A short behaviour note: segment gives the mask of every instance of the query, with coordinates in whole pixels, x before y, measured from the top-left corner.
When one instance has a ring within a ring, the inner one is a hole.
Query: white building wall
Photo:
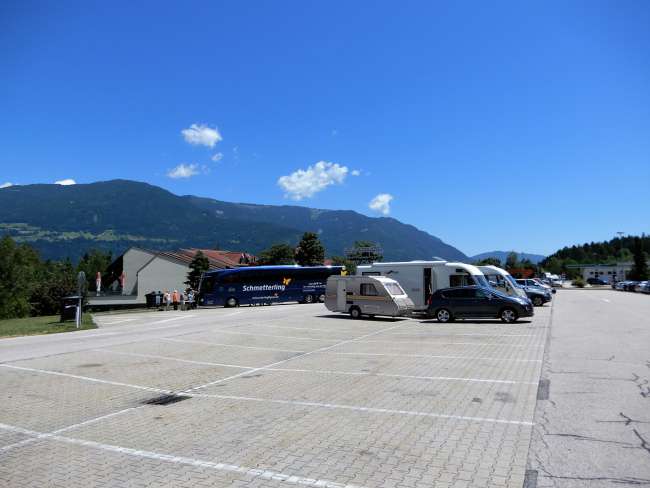
[[[187,275],[189,271],[189,267],[184,264],[159,257],[156,257],[143,268],[139,271],[137,279],[138,283],[138,296],[143,298],[145,294],[154,291],[162,291],[185,290],[186,286],[184,283],[187,279]]]
[[[138,294],[138,273],[142,267],[156,255],[154,253],[144,250],[136,248],[130,248],[123,256],[123,270],[126,274],[126,277],[122,294],[125,295],[134,295]]]
[[[598,277],[607,281],[608,282],[625,280],[629,272],[632,268],[632,263],[618,263],[615,265],[602,265],[588,266],[583,269],[583,278],[586,279]]]

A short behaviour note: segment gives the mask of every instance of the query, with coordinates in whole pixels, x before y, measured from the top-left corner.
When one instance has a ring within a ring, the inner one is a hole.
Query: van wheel
[[[310,294],[308,294],[304,296],[304,303],[305,303],[309,304],[314,302],[314,296]]]
[[[511,323],[515,322],[518,318],[518,316],[515,310],[511,308],[506,308],[501,311],[500,316],[500,317],[502,321],[507,323]]]
[[[227,299],[225,303],[226,307],[230,308],[232,307],[236,307],[238,304],[237,298],[231,297]]]
[[[544,303],[542,298],[537,296],[533,298],[533,305],[539,307],[539,306],[543,306]]]
[[[352,319],[358,319],[362,317],[361,310],[357,307],[351,307],[349,312]]]
[[[453,317],[450,311],[446,309],[442,308],[444,309],[439,309],[436,313],[436,317],[438,321],[438,322],[445,323],[453,321]]]

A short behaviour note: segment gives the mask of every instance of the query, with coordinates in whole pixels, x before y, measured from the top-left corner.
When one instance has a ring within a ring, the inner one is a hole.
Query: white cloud
[[[215,154],[211,157],[211,160],[214,162],[216,162],[220,161],[223,157],[223,153],[219,152]]]
[[[211,128],[206,125],[198,124],[192,124],[190,128],[184,129],[181,132],[186,142],[193,145],[203,145],[211,148],[215,146],[215,144],[221,141],[222,137],[217,127]]]
[[[384,215],[388,215],[390,212],[390,202],[395,198],[391,195],[386,193],[382,193],[377,195],[370,201],[369,206],[370,209],[381,213]]]
[[[59,180],[54,182],[54,184],[65,186],[75,185],[76,183],[77,182],[73,179],[68,178],[68,179]]]
[[[199,174],[199,166],[196,164],[180,164],[167,172],[167,177],[174,179],[189,178],[198,174]]]
[[[360,176],[361,174],[360,170],[355,170],[357,169],[353,170],[352,170],[350,174],[353,176]]]
[[[9,182],[4,182],[6,183],[0,184],[0,189],[5,188],[7,188],[13,186],[13,183]]]
[[[348,173],[348,168],[335,163],[323,161],[319,161],[305,170],[300,169],[294,172],[289,175],[280,177],[277,183],[285,192],[285,196],[294,200],[299,200],[310,197],[331,185],[340,184],[344,181]]]

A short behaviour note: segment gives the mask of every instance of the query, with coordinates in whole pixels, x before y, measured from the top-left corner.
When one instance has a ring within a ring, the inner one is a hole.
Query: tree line
[[[544,269],[556,274],[564,273],[570,278],[577,276],[579,271],[567,266],[582,264],[614,264],[620,262],[633,262],[633,268],[628,277],[634,280],[648,280],[647,253],[650,249],[650,236],[643,235],[639,236],[633,236],[617,237],[605,242],[593,242],[563,248],[544,259],[540,264]]]
[[[0,238],[0,318],[15,318],[31,316],[59,314],[61,298],[77,291],[77,274],[83,270],[89,283],[94,282],[96,270],[105,270],[112,261],[111,254],[100,251],[87,252],[75,266],[69,259],[63,261],[41,260],[37,251],[27,244],[18,244],[9,236]]]

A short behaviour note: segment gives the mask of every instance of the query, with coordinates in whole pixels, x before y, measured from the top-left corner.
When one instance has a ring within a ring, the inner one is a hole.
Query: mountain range
[[[369,217],[350,210],[327,210],[287,205],[278,206],[227,202],[194,196],[179,196],[161,188],[145,183],[126,180],[113,180],[102,182],[65,186],[49,184],[22,185],[0,189],[0,235],[9,235],[38,249],[42,257],[49,259],[69,258],[74,261],[90,249],[109,250],[116,256],[132,246],[163,250],[187,247],[228,249],[256,254],[275,243],[296,244],[305,231],[317,232],[326,249],[326,256],[340,255],[357,240],[372,241],[382,246],[385,260],[431,259],[436,256],[446,259],[468,261],[468,257],[456,248],[413,226],[388,217]]]
[[[512,251],[492,251],[490,252],[480,253],[469,258],[472,262],[488,258],[495,258],[501,261],[502,265],[506,261],[507,257]],[[516,252],[519,261],[526,259],[536,264],[546,258],[546,256],[538,254],[534,254],[521,252]]]

